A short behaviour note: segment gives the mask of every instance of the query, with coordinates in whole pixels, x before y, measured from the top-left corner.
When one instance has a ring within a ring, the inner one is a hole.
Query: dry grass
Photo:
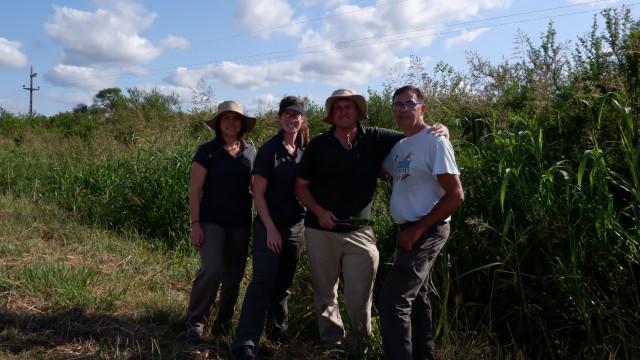
[[[195,344],[182,340],[183,319],[192,279],[199,263],[195,253],[183,254],[156,249],[140,236],[116,234],[76,223],[66,214],[46,205],[0,194],[0,359],[161,359],[230,359],[229,347],[231,336],[214,336],[207,334],[201,343]],[[260,350],[261,358],[286,359],[328,359],[329,355],[323,352],[316,339],[315,317],[312,309],[308,275],[300,274],[290,306],[292,343],[288,346],[280,346],[263,340]],[[439,358],[445,359],[474,358],[491,358],[492,350],[483,336],[467,334],[442,347]],[[376,336],[369,359],[377,358],[381,354],[379,334],[375,330]],[[246,277],[242,287],[242,293],[247,283]]]
[[[184,313],[188,298],[191,280],[198,265],[195,254],[184,255],[156,250],[143,239],[134,235],[124,236],[81,225],[69,220],[68,216],[54,208],[5,195],[0,195],[0,331],[0,359],[87,359],[92,358],[126,359],[169,358],[202,359],[229,358],[230,336],[206,336],[203,342],[195,344],[180,340]],[[290,346],[280,346],[264,341],[260,351],[263,357],[278,359],[327,359],[312,336],[315,322],[311,322],[298,332],[299,336]]]

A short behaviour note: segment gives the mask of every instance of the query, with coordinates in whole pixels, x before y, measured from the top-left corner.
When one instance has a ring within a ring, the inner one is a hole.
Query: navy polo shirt
[[[358,132],[353,142],[351,149],[345,149],[334,135],[335,127],[313,138],[308,145],[296,170],[296,175],[302,179],[310,181],[310,191],[316,201],[319,205],[333,213],[340,222],[348,223],[350,219],[370,219],[372,202],[376,187],[377,179],[384,159],[395,143],[405,136],[400,132],[374,127],[363,127],[358,122]],[[305,225],[312,228],[327,230],[319,226],[318,220],[314,213],[310,211],[306,214]],[[333,231],[341,232],[352,231],[360,226],[338,225]]]
[[[267,179],[267,187],[265,193],[265,199],[272,219],[276,222],[283,222],[288,223],[297,222],[303,219],[305,214],[305,209],[297,199],[294,192],[295,172],[295,166],[300,160],[304,151],[302,140],[302,135],[298,134],[296,141],[297,149],[292,155],[287,151],[282,142],[284,137],[283,130],[264,143],[262,147],[258,151],[254,165],[253,174],[257,174]]]
[[[225,226],[230,225],[250,225],[252,217],[251,211],[252,199],[250,191],[250,182],[251,170],[256,154],[255,147],[242,141],[243,148],[235,157],[230,155],[223,147],[223,141],[216,138],[199,146],[192,160],[203,166],[207,171],[204,183],[200,207],[200,222],[214,223]]]

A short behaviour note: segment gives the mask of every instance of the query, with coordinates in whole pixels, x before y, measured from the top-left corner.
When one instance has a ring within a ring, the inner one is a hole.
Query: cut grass
[[[80,225],[70,220],[68,215],[51,207],[4,195],[0,197],[0,332],[0,358],[67,358],[79,356],[119,358],[187,357],[191,357],[192,347],[174,340],[181,329],[191,278],[197,266],[197,258],[158,250],[137,235],[117,235],[109,232]]]
[[[135,358],[169,358],[210,359],[228,358],[231,336],[207,336],[201,344],[191,344],[180,340],[191,281],[198,266],[198,255],[187,247],[174,251],[168,251],[135,234],[114,233],[78,224],[68,214],[53,207],[6,195],[0,195],[0,317],[0,359]],[[306,261],[301,262],[289,307],[291,312],[290,331],[294,341],[288,346],[279,346],[264,340],[260,350],[263,357],[298,359],[328,359],[318,344],[315,315],[312,304],[312,291]],[[483,336],[466,335],[456,346],[443,346],[439,358],[454,359],[471,354],[490,359],[491,347]],[[382,355],[381,342],[377,329],[367,359],[377,359]],[[236,311],[237,317],[251,270],[250,260]]]
[[[193,345],[180,340],[191,281],[198,266],[198,255],[188,248],[175,251],[168,251],[134,234],[114,233],[78,224],[68,214],[53,207],[6,195],[0,195],[0,278],[0,358],[23,359],[41,358],[48,359],[71,358],[186,358],[203,359],[228,357],[231,336],[207,337],[204,343]],[[306,338],[289,347],[265,346],[274,358],[322,358],[322,352],[313,339]],[[306,327],[314,327],[315,321],[306,321]],[[241,293],[237,311],[244,295]]]
[[[89,283],[96,275],[96,271],[91,268],[83,266],[70,266],[60,263],[41,263],[39,264],[31,264],[16,270],[12,279],[7,279],[7,282],[11,282],[17,291],[32,297],[40,297],[47,300],[51,304],[56,307],[71,306],[85,306],[97,303],[97,296],[89,288]]]

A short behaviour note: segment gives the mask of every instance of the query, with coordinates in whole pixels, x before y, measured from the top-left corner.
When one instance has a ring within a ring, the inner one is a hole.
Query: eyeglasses
[[[410,100],[410,101],[403,102],[399,101],[395,102],[391,105],[394,110],[401,110],[406,108],[407,109],[412,110],[416,108],[419,105],[423,104],[423,102],[415,102]]]

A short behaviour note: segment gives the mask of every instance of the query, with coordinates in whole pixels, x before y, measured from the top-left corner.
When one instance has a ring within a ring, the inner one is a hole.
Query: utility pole
[[[37,75],[38,74],[33,72],[33,68],[31,65],[30,72],[30,86],[27,88],[24,84],[22,88],[30,92],[29,112],[29,116],[32,116],[32,111],[33,95],[33,91],[37,91],[40,90],[40,87],[34,88],[33,85],[33,80]]]

